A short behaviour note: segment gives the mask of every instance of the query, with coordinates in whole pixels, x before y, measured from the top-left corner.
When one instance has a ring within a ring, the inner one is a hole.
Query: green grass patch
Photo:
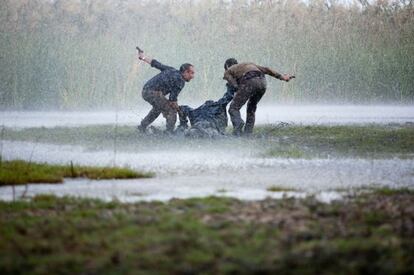
[[[341,156],[357,156],[377,158],[397,157],[402,158],[413,158],[414,154],[414,127],[402,125],[395,126],[387,125],[373,125],[364,126],[358,125],[334,126],[309,126],[293,125],[285,127],[276,127],[266,126],[257,128],[256,137],[265,137],[270,147],[265,153],[270,156],[286,156],[297,157],[316,156],[320,157]]]
[[[299,199],[287,198],[279,200],[243,201],[227,198],[212,197],[200,199],[172,200],[166,203],[156,202],[123,203],[66,197],[60,198],[48,195],[37,196],[28,201],[0,202],[0,274],[71,274],[75,273],[114,274],[174,274],[191,273],[215,274],[232,273],[253,274],[257,273],[270,274],[364,274],[409,274],[414,268],[414,227],[410,226],[414,218],[414,212],[403,210],[412,207],[413,193],[394,195],[371,194],[329,204],[320,203],[313,198]]]
[[[302,150],[296,146],[294,145],[283,146],[279,146],[275,145],[271,149],[267,150],[264,156],[276,157],[283,158],[303,158],[307,157],[307,154]]]
[[[266,189],[266,190],[270,192],[284,192],[297,191],[297,190],[290,188],[283,187],[279,186],[271,186]]]
[[[377,187],[366,185],[368,186],[363,186],[350,189],[340,188],[342,189],[336,189],[333,191],[339,192],[348,193],[362,197],[366,195],[370,196],[371,194],[375,194],[383,196],[389,196],[408,195],[412,195],[414,194],[414,190],[413,188],[403,187],[398,188],[388,187],[387,186],[383,187]]]
[[[396,188],[385,187],[381,188],[377,188],[373,189],[374,192],[380,195],[387,195],[391,196],[396,195],[400,195],[409,194],[414,195],[414,189],[404,188]]]
[[[30,183],[61,183],[65,177],[70,178],[85,177],[91,179],[126,179],[150,177],[153,175],[146,173],[138,172],[128,168],[110,167],[95,167],[72,165],[56,165],[33,163],[20,160],[15,160],[13,161],[2,161],[0,164],[0,185],[18,185]]]

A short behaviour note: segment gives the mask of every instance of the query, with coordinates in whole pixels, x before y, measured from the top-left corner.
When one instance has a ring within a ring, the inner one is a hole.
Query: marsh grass
[[[12,161],[2,161],[0,168],[0,185],[20,185],[30,183],[62,183],[64,178],[72,178],[83,177],[91,179],[129,179],[136,178],[151,177],[152,175],[148,173],[137,172],[128,168],[108,167],[96,167],[71,165],[56,165],[33,163],[20,160],[16,160]]]
[[[413,194],[396,191],[392,194],[384,195],[374,193],[328,204],[321,203],[312,198],[301,199],[285,198],[280,200],[240,201],[235,199],[211,197],[200,199],[172,200],[166,203],[156,202],[143,202],[131,204],[65,197],[59,198],[48,195],[35,196],[31,201],[0,202],[0,273],[5,274],[67,274],[82,273],[105,274],[180,274],[185,273],[222,274],[226,273],[271,274],[408,274],[413,270],[414,254],[413,211],[405,211],[412,206]]]
[[[81,145],[91,150],[109,149],[110,151],[114,146],[114,136],[115,134],[113,125],[96,125],[98,126],[75,127],[36,128],[30,128],[18,130],[6,128],[5,133],[5,140],[49,143],[59,145]],[[142,134],[138,132],[135,126],[117,126],[116,137],[116,143],[117,153],[122,152],[138,151],[143,152],[150,150],[171,150],[172,147],[176,150],[182,149],[187,150],[190,148],[218,148],[218,146],[232,147],[241,144],[249,144],[255,141],[235,139],[230,136],[222,139],[190,139],[179,135],[175,136],[167,135],[161,131],[153,134]]]
[[[407,195],[414,195],[414,189],[406,188],[401,188],[397,189],[389,187],[374,188],[370,187],[372,188],[367,188],[367,190],[383,196],[387,196],[402,195],[406,194]]]
[[[270,192],[288,192],[297,191],[296,189],[284,187],[273,185],[274,186],[269,186],[266,190]]]
[[[271,148],[265,153],[269,156],[285,156],[298,157],[317,156],[321,157],[340,156],[356,156],[376,158],[396,157],[403,158],[412,158],[414,153],[414,127],[401,125],[379,125],[374,124],[370,125],[324,126],[308,126],[296,125],[280,128],[269,126],[257,127],[256,137],[266,138]]]
[[[325,157],[358,157],[385,158],[394,157],[411,160],[414,156],[414,126],[402,124],[392,125],[369,124],[365,125],[324,126],[318,125],[307,126],[303,125],[290,125],[282,127],[268,125],[256,127],[253,137],[236,139],[230,136],[219,140],[199,139],[189,139],[182,137],[174,137],[161,135],[151,136],[139,134],[133,126],[118,126],[116,132],[117,152],[151,150],[201,148],[218,148],[251,147],[260,148],[258,155],[265,157],[300,158]],[[7,128],[4,133],[4,140],[38,142],[55,144],[82,145],[89,149],[94,150],[113,148],[114,136],[113,125],[101,125],[99,126],[42,128],[30,128],[19,130]]]
[[[307,153],[301,148],[294,145],[281,145],[277,144],[270,147],[272,148],[268,150],[262,155],[265,157],[272,156],[270,157],[289,158],[309,158],[309,154]]]

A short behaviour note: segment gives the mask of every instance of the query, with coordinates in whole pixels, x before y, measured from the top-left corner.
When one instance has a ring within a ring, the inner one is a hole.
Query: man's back
[[[270,68],[258,65],[251,62],[248,62],[244,63],[240,63],[233,65],[230,67],[225,71],[223,79],[227,80],[230,84],[236,87],[243,78],[247,75],[252,72],[256,72],[259,74],[254,74],[254,76],[267,74],[278,79],[280,79],[281,76],[282,75]]]
[[[164,65],[157,61],[158,60],[153,59],[150,65],[162,71],[146,82],[143,89],[148,90],[161,91],[165,95],[170,94],[170,101],[176,101],[178,95],[184,86],[186,81],[182,77],[180,71],[176,70],[175,68]]]
[[[232,74],[234,76],[232,77],[238,78],[242,77],[244,74],[250,71],[260,71],[260,70],[256,64],[249,62],[245,62],[247,63],[242,63],[236,64],[232,66],[228,69],[228,73]]]

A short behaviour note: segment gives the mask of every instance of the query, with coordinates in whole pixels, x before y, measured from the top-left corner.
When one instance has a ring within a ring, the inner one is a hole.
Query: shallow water
[[[375,123],[383,124],[390,123],[399,123],[414,122],[414,106],[391,106],[387,105],[377,106],[370,106],[360,105],[356,106],[348,105],[301,105],[297,106],[275,105],[259,105],[256,115],[256,120],[257,124],[271,124],[281,122],[286,122],[300,124],[352,124]],[[32,127],[78,126],[105,124],[137,125],[150,109],[142,106],[140,109],[126,111],[78,112],[0,112],[0,125],[19,128]],[[155,125],[165,124],[163,118],[157,118]],[[243,117],[246,110],[242,109]]]
[[[65,184],[51,185],[29,185],[27,191],[25,186],[0,188],[0,199],[10,200],[23,194],[30,196],[41,193],[50,193],[58,195],[70,195],[108,199],[116,198],[122,201],[153,200],[167,200],[173,198],[201,197],[211,195],[230,196],[242,199],[262,199],[266,197],[299,196],[314,194],[324,201],[340,198],[341,194],[333,190],[339,189],[348,190],[365,186],[414,187],[414,160],[393,158],[389,159],[332,158],[320,159],[296,159],[263,157],[263,147],[253,141],[222,140],[209,142],[201,141],[190,142],[180,141],[147,148],[138,147],[128,152],[115,152],[111,150],[85,148],[81,146],[69,146],[17,141],[1,141],[1,154],[4,159],[19,159],[40,162],[67,164],[71,161],[83,165],[107,165],[128,166],[138,170],[155,172],[157,176],[150,179],[93,181],[85,179],[65,180]],[[302,124],[320,124],[329,125],[379,123],[377,124],[400,123],[414,123],[414,106],[311,106],[260,106],[257,112],[257,124],[269,124],[283,122]],[[103,112],[0,112],[0,124],[13,128],[70,126],[108,124],[136,125],[148,110],[144,108],[136,111]],[[273,186],[294,189],[298,192],[271,192],[266,189]],[[156,124],[161,125],[164,121],[159,118]]]
[[[155,172],[158,176],[152,179],[95,181],[83,179],[66,180],[64,184],[56,185],[29,185],[27,195],[32,196],[41,193],[50,193],[58,195],[69,195],[107,199],[117,198],[122,201],[153,200],[167,200],[173,198],[201,197],[211,195],[222,195],[245,199],[262,199],[266,197],[301,196],[308,194],[316,194],[321,200],[328,201],[341,197],[339,193],[331,190],[341,189],[348,190],[365,186],[414,187],[414,160],[380,159],[376,160],[353,158],[317,159],[300,159],[266,158],[260,156],[260,148],[256,148],[254,144],[245,143],[243,147],[237,147],[227,150],[222,149],[213,150],[203,147],[193,147],[186,150],[176,150],[172,148],[162,151],[154,150],[114,154],[114,151],[91,151],[79,146],[65,146],[26,142],[3,141],[3,158],[8,159],[22,159],[40,162],[67,164],[71,161],[77,164],[88,165],[110,165],[114,163],[140,170]],[[13,198],[13,188],[3,186],[0,190],[0,199],[9,200]],[[271,192],[266,189],[273,186],[296,189],[300,192]],[[26,189],[21,186],[14,190],[16,196],[20,196]]]

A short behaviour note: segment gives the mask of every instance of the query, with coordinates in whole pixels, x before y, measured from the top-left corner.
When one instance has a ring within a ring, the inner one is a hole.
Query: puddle
[[[361,159],[357,158],[305,159],[271,158],[261,157],[259,146],[253,142],[247,142],[236,144],[232,141],[222,142],[215,141],[211,146],[205,143],[191,143],[162,146],[158,148],[143,148],[128,152],[98,151],[88,150],[81,146],[54,145],[30,142],[2,141],[2,153],[3,159],[21,159],[30,161],[63,164],[73,163],[82,165],[116,166],[125,166],[142,171],[155,172],[157,177],[152,179],[92,181],[84,179],[68,180],[59,185],[29,185],[25,195],[31,196],[42,193],[88,197],[94,197],[108,200],[116,198],[122,201],[155,200],[168,200],[172,198],[183,198],[209,196],[229,196],[249,200],[270,197],[316,195],[319,200],[328,202],[340,198],[341,194],[332,190],[348,190],[363,186],[414,187],[414,161],[409,159]],[[317,124],[414,123],[414,108],[410,106],[365,106],[327,105],[277,106],[262,105],[257,110],[257,124],[270,124],[282,121],[290,123],[305,124]],[[136,125],[149,109],[144,107],[136,111],[104,112],[0,112],[0,125],[17,128],[92,125],[105,124]],[[13,199],[13,191],[11,187],[0,187],[0,199]],[[273,186],[297,190],[299,192],[271,192],[266,190]],[[24,185],[14,188],[15,196],[21,196],[25,191]],[[157,119],[156,126],[164,123],[162,119]]]
[[[200,197],[213,195],[234,197],[249,200],[288,195],[290,192],[268,192],[268,188],[274,186],[298,190],[289,195],[299,196],[315,193],[321,201],[329,201],[341,195],[331,190],[346,190],[365,186],[414,187],[414,161],[401,159],[380,159],[376,160],[352,158],[328,159],[302,159],[262,158],[255,156],[253,143],[252,148],[243,148],[243,150],[215,151],[202,148],[192,148],[192,150],[172,150],[164,152],[156,151],[121,153],[116,154],[116,165],[127,166],[139,170],[155,172],[158,176],[150,179],[128,180],[113,180],[95,181],[84,179],[66,180],[64,184],[54,185],[47,184],[29,185],[27,196],[43,193],[49,193],[61,196],[66,195],[85,197],[93,197],[108,200],[115,198],[122,201],[157,200],[167,200],[174,198]],[[19,159],[60,164],[66,164],[72,161],[77,164],[86,165],[111,165],[115,155],[110,151],[88,151],[80,146],[63,146],[38,143],[3,141],[3,159]],[[13,191],[11,187],[0,187],[0,199],[9,200],[13,198]],[[15,187],[15,196],[20,196],[25,190],[24,186]]]

